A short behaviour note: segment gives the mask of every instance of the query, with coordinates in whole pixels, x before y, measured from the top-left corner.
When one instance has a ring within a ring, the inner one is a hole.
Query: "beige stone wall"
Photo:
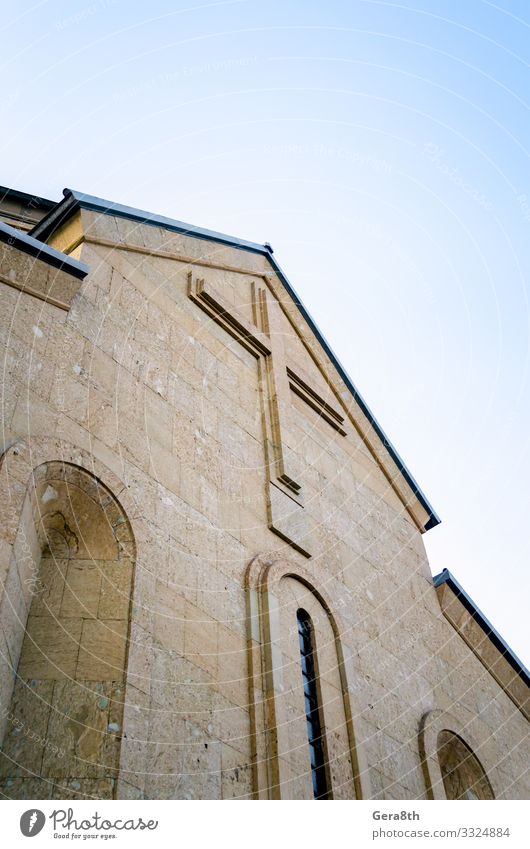
[[[4,286],[2,328],[6,352],[5,441],[21,445],[19,456],[6,455],[11,472],[5,495],[11,523],[20,520],[17,511],[31,467],[64,456],[90,469],[120,498],[137,545],[118,796],[164,798],[231,798],[270,795],[276,769],[280,776],[278,795],[295,799],[309,796],[309,775],[303,751],[303,726],[292,624],[298,574],[304,573],[305,586],[328,600],[338,634],[322,615],[320,644],[336,653],[319,659],[336,797],[425,798],[429,779],[420,755],[422,717],[441,709],[481,760],[496,796],[529,798],[527,721],[440,612],[419,528],[426,516],[388,462],[385,471],[369,446],[372,437],[353,402],[276,279],[266,257],[124,220],[82,212],[51,243],[87,263],[91,270],[68,312]],[[283,371],[272,388],[252,347],[263,338],[252,286],[266,288],[273,310],[280,295],[286,308],[275,310],[275,342],[282,341],[278,356],[321,400],[290,390]],[[248,565],[257,554],[282,565],[276,596],[284,639],[272,652],[266,651],[267,611],[259,582],[249,595],[245,586]],[[238,328],[228,327],[189,296],[190,273],[204,279],[243,319]],[[278,767],[270,710],[276,703],[278,667],[284,667],[288,687],[280,696],[289,720]],[[295,469],[302,497],[268,483],[275,473],[279,433],[287,469]],[[277,489],[282,505],[291,504],[295,521],[284,524],[284,539],[268,527],[279,518],[270,500]],[[253,669],[253,658],[270,657],[271,669]],[[241,344],[249,327],[257,342]]]

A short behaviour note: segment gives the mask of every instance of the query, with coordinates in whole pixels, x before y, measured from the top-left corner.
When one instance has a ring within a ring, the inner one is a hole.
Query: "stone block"
[[[42,774],[57,781],[73,778],[104,778],[117,763],[117,751],[110,761],[104,757],[104,745],[108,732],[111,685],[84,681],[67,680],[57,682],[54,691],[48,727],[48,738],[51,745],[45,751],[42,766]]]
[[[153,637],[156,642],[166,649],[180,653],[184,653],[185,647],[184,637],[186,618],[185,613],[186,601],[179,591],[157,581],[155,592],[154,627]]]
[[[66,577],[60,612],[60,616],[62,620],[71,618],[80,619],[96,618],[98,614],[102,577],[100,564],[89,560],[76,560],[69,561],[66,573]]]
[[[102,562],[97,564],[100,569],[101,579],[99,602],[97,615],[99,619],[128,620],[131,598],[133,565],[129,559],[119,562]]]
[[[26,632],[18,671],[19,677],[49,680],[56,680],[75,677],[78,656],[83,622],[80,618],[58,621],[51,616],[37,616],[29,615]]]
[[[6,729],[0,756],[0,777],[4,779],[17,777],[30,777],[35,774],[39,774],[44,754],[50,742],[48,728],[54,682],[31,679],[27,680],[17,678],[9,708],[6,712]]]
[[[122,679],[123,675],[127,644],[127,622],[123,620],[98,620],[84,619],[82,625],[82,632],[80,636],[79,655],[74,676],[79,680],[97,681],[104,680],[110,681]]]

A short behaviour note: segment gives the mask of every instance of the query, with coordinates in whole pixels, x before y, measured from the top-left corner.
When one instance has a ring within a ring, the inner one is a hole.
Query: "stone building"
[[[0,256],[2,353],[2,412],[0,594],[0,792],[7,798],[257,798],[313,799],[529,798],[529,674],[449,572],[431,577],[422,537],[439,519],[293,291],[269,248],[67,190],[58,204],[3,188]]]

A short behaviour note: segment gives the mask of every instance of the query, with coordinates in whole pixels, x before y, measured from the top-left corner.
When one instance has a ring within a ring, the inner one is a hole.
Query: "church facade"
[[[269,245],[254,244],[70,191],[56,203],[8,189],[0,190],[0,273],[3,381],[0,483],[0,794],[13,799],[421,799],[530,798],[529,674],[449,571],[432,579],[422,537],[439,519],[292,289]]]

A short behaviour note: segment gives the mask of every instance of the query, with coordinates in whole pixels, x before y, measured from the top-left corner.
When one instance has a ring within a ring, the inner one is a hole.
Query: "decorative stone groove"
[[[309,530],[303,504],[299,469],[294,453],[285,440],[286,421],[290,408],[289,387],[277,317],[279,306],[267,293],[267,288],[253,281],[253,298],[254,324],[252,324],[217,291],[202,278],[195,278],[191,270],[188,275],[188,296],[258,360],[258,368],[264,430],[264,447],[269,479],[267,497],[270,529],[306,556],[310,556]]]

